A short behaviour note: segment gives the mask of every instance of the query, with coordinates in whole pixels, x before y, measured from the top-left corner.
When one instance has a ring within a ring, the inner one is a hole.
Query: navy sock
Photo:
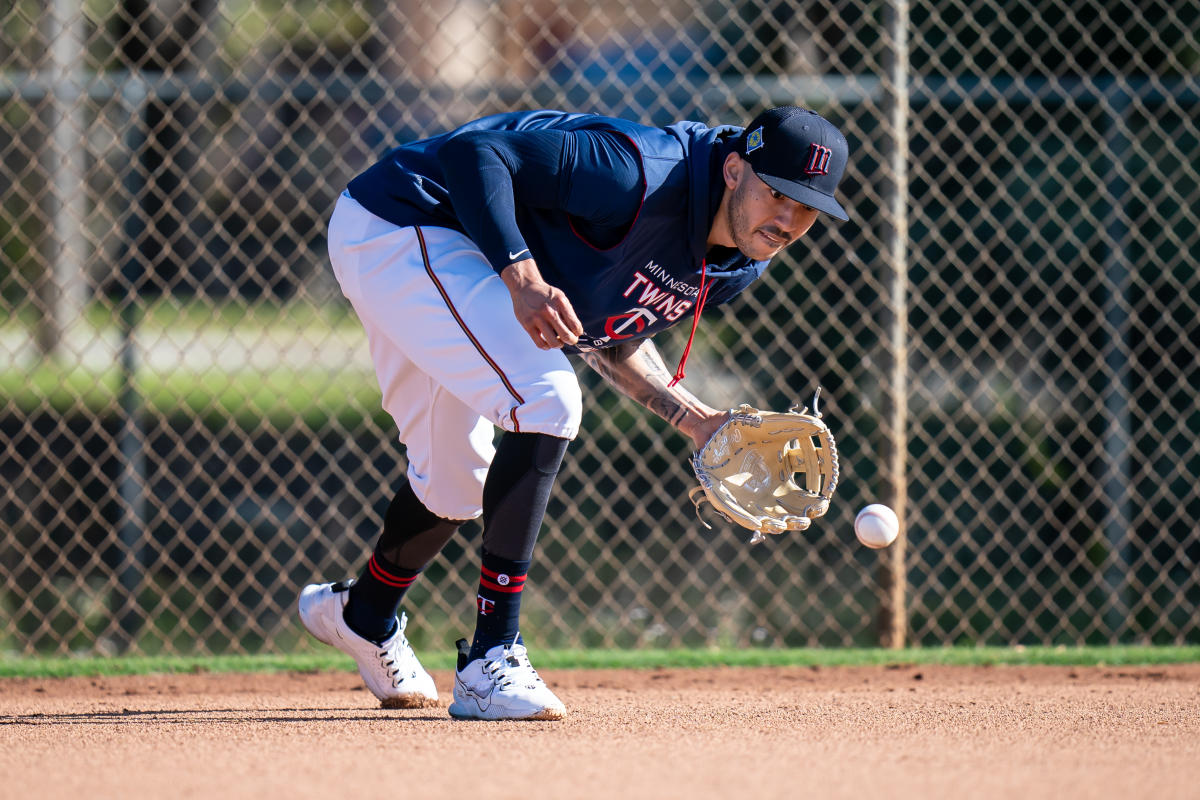
[[[351,588],[344,614],[345,621],[354,633],[378,644],[390,637],[397,627],[397,614],[402,598],[422,570],[404,569],[385,562],[377,552],[372,554],[364,571]]]
[[[482,554],[482,565],[477,600],[477,617],[474,638],[467,660],[471,661],[484,656],[488,650],[497,645],[519,642],[519,620],[522,592],[531,561],[527,560],[514,561],[496,556],[484,550]]]
[[[438,517],[426,508],[416,496],[409,483],[405,482],[392,499],[385,515],[384,526],[368,564],[350,590],[343,616],[351,631],[378,644],[394,633],[399,606],[406,592],[424,568],[438,553],[459,527],[462,522]]]

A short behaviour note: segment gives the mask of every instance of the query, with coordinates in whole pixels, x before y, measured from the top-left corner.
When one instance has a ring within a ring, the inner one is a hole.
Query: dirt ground
[[[565,721],[525,723],[455,722],[446,716],[451,675],[434,672],[443,694],[441,710],[381,711],[353,674],[197,675],[0,681],[0,798],[332,798],[357,797],[484,798],[766,798],[771,797],[862,798],[1200,798],[1200,664],[1156,667],[951,667],[779,668],[636,671],[542,671],[570,709]]]

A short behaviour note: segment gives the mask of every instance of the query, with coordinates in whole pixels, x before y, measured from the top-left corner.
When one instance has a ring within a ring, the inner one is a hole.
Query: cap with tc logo
[[[811,110],[786,105],[761,112],[744,130],[740,154],[747,160],[758,177],[770,187],[795,201],[842,220],[848,220],[848,215],[835,198],[834,194],[848,161],[848,145],[846,139],[834,125]]]

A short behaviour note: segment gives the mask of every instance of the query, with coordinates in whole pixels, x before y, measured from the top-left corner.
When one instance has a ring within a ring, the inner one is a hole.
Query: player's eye
[[[777,190],[771,189],[771,197],[776,200],[780,199],[783,197],[782,193]]]

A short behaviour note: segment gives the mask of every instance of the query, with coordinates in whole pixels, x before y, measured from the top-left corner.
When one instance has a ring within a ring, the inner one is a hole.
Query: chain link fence
[[[689,363],[689,385],[711,404],[785,408],[823,385],[825,414],[839,437],[844,477],[830,514],[808,531],[747,548],[741,529],[700,526],[687,499],[689,442],[579,368],[588,408],[552,501],[525,599],[525,635],[540,646],[797,646],[1200,642],[1200,276],[1200,3],[991,0],[975,3],[759,0],[162,0],[12,0],[0,7],[0,430],[0,652],[281,652],[309,646],[292,612],[301,585],[358,573],[405,461],[379,400],[363,335],[329,273],[324,251],[324,221],[344,184],[390,146],[502,110],[557,106],[665,124],[681,119],[742,124],[764,105],[806,104],[839,123],[853,145],[844,192],[850,223],[822,222],[737,303],[707,315]],[[408,594],[417,647],[446,647],[472,625],[479,527],[469,524]],[[903,507],[906,539],[883,554],[858,547],[851,529],[856,509],[879,498]],[[658,339],[667,361],[677,357],[687,334],[676,329]]]

